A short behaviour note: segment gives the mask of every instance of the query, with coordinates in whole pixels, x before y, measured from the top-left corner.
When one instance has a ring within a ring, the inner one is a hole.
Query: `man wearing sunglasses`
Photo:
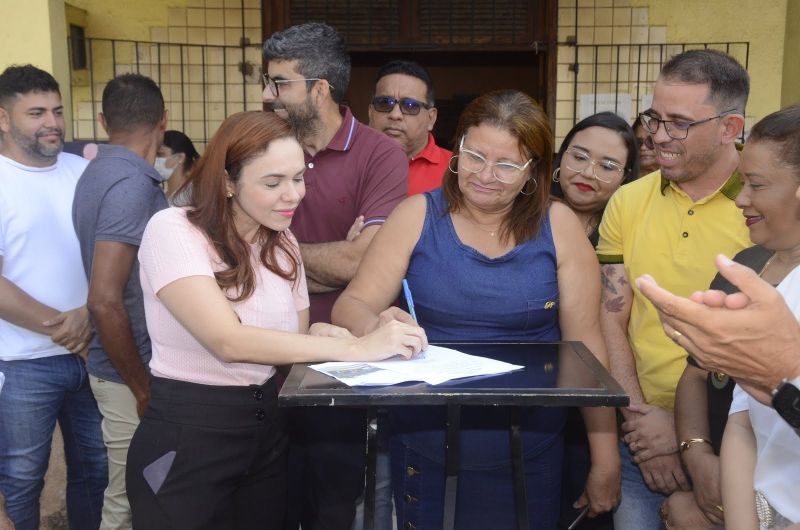
[[[686,352],[663,333],[656,310],[630,283],[642,274],[649,274],[671,291],[684,296],[707,288],[714,275],[713,257],[720,252],[729,256],[750,245],[747,229],[734,200],[741,186],[737,170],[739,159],[735,143],[744,126],[744,114],[749,88],[749,74],[731,57],[715,50],[693,50],[672,57],[664,66],[655,85],[652,106],[640,116],[648,135],[647,142],[653,145],[660,169],[618,190],[610,200],[599,229],[600,237],[597,249],[602,275],[601,323],[608,350],[612,375],[620,382],[631,397],[631,407],[622,409],[622,501],[613,519],[617,530],[662,528],[658,512],[666,497],[676,491],[702,488],[696,499],[713,494],[719,502],[719,466],[707,466],[710,447],[707,443],[682,444],[686,449],[680,453],[673,410],[677,383],[686,365]],[[707,439],[698,424],[687,439]],[[711,520],[720,519],[721,513],[711,513]],[[690,475],[685,476],[682,463]]]
[[[431,77],[425,69],[415,62],[396,60],[386,64],[378,70],[374,95],[369,108],[369,125],[385,134],[397,142],[405,152],[409,161],[408,186],[408,195],[421,193],[440,187],[449,160],[451,156],[451,152],[436,145],[434,138],[431,133],[437,118],[437,110],[434,105],[434,95]]]
[[[351,280],[370,241],[395,206],[406,196],[408,163],[403,151],[391,139],[356,120],[348,107],[342,104],[350,79],[350,59],[343,39],[330,25],[309,22],[273,34],[263,44],[263,54],[267,67],[262,101],[273,111],[289,120],[305,152],[305,174],[306,194],[296,211],[291,229],[299,241],[310,294],[311,323],[330,322],[331,308],[342,290]],[[359,409],[300,407],[287,413],[290,440],[289,455],[289,508],[286,527],[296,529],[299,521],[303,528],[350,528],[354,517],[356,500],[363,490],[365,459],[364,427],[367,411]],[[362,217],[364,226],[355,238],[348,233],[355,220]]]

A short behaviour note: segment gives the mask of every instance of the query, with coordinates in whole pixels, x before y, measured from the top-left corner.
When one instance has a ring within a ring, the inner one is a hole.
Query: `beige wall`
[[[206,138],[210,138],[225,117],[237,111],[261,109],[260,55],[261,29],[260,0],[139,0],[135,1],[69,0],[70,4],[87,12],[86,36],[95,39],[120,39],[143,41],[147,44],[117,43],[112,53],[117,65],[113,69],[111,41],[95,40],[92,47],[92,77],[85,80],[84,86],[76,87],[73,102],[76,118],[74,125],[76,138],[104,138],[104,132],[97,126],[96,119],[104,86],[113,76],[132,71],[151,77],[160,85],[169,115],[169,128],[185,131],[202,153]],[[254,68],[244,81],[238,65],[243,59]],[[254,43],[243,50],[239,45],[242,36]]]
[[[667,42],[714,41],[750,41],[750,58],[748,68],[751,79],[751,91],[747,112],[748,129],[759,119],[780,108],[784,59],[784,46],[787,10],[787,0],[692,0],[631,0],[632,4],[648,5],[651,24],[667,26]],[[799,3],[795,0],[790,0],[789,3]]]
[[[788,0],[785,31],[782,86],[781,91],[781,106],[785,107],[794,104],[800,104],[800,57],[798,53],[800,49],[800,1],[794,0]]]
[[[634,109],[629,113],[633,116],[644,95],[652,93],[652,85],[662,60],[682,50],[675,43],[750,42],[748,68],[751,78],[751,92],[747,113],[747,129],[758,120],[781,106],[782,93],[790,90],[784,82],[784,43],[787,38],[787,49],[799,49],[800,36],[789,38],[784,30],[792,26],[787,20],[787,0],[559,0],[558,42],[565,42],[568,37],[575,36],[579,45],[594,44],[620,45],[621,56],[618,62],[611,46],[600,49],[599,65],[594,72],[591,68],[581,68],[577,74],[578,94],[621,92],[631,95]],[[575,47],[560,46],[558,51],[556,127],[557,145],[574,122],[572,93],[577,75],[569,70],[569,65],[575,61]],[[744,46],[736,46],[728,51],[743,63],[746,55]],[[591,62],[591,48],[580,48],[578,63]],[[788,0],[795,19],[800,8],[800,0]],[[639,49],[643,50],[642,67],[637,67]],[[620,87],[602,81],[621,79]],[[800,77],[800,65],[796,74],[787,73],[792,80]],[[602,80],[596,88],[590,81],[596,78]],[[789,87],[798,87],[798,81],[789,81]],[[642,78],[642,83],[633,83],[636,78]]]
[[[70,101],[69,67],[66,46],[67,38],[64,5],[63,0],[1,0],[0,5],[0,18],[3,22],[0,26],[0,72],[12,64],[32,64],[51,73],[60,84],[62,96],[65,102]],[[71,110],[65,104],[65,117],[68,124],[72,121]],[[71,139],[71,129],[67,127],[67,137]]]

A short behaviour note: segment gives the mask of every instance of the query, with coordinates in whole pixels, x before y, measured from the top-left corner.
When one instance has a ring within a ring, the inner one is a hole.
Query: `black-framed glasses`
[[[432,107],[424,102],[411,98],[403,98],[397,99],[390,96],[377,96],[372,99],[372,106],[376,111],[384,113],[390,113],[397,104],[402,114],[409,115],[418,115],[422,108],[428,109]]]
[[[583,173],[587,167],[592,166],[592,176],[599,181],[605,183],[611,183],[616,178],[624,174],[625,168],[621,164],[608,160],[596,160],[592,158],[584,151],[570,146],[565,152],[563,160],[566,168],[576,173]]]
[[[657,118],[645,113],[640,113],[639,116],[644,126],[651,135],[655,135],[660,125],[663,124],[666,132],[669,137],[673,139],[680,140],[687,138],[689,130],[692,126],[699,125],[725,116],[736,111],[736,109],[729,109],[715,116],[700,120],[689,122],[682,120],[664,120]]]
[[[533,158],[526,161],[523,165],[519,165],[508,162],[490,162],[480,154],[464,147],[464,137],[462,137],[459,147],[459,154],[452,157],[449,163],[449,169],[454,173],[458,173],[459,166],[470,173],[480,174],[488,165],[490,167],[493,177],[498,181],[505,184],[509,184],[514,183],[525,170],[535,162]],[[456,168],[452,167],[455,160]]]
[[[321,81],[325,79],[319,78],[286,79],[276,79],[272,78],[266,73],[262,73],[262,79],[265,87],[269,87],[271,92],[274,97],[279,97],[279,85],[284,84],[303,81],[307,82],[312,81]],[[328,83],[328,85],[332,91],[334,87]]]

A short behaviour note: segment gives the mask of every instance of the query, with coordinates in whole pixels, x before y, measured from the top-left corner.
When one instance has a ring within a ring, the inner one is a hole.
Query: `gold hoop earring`
[[[560,177],[559,173],[560,171],[560,167],[559,167],[555,169],[552,175],[552,178],[553,182],[557,183],[560,182]]]
[[[528,182],[533,182],[534,184],[533,188],[530,192],[526,192],[521,189],[519,193],[526,196],[529,196],[534,194],[538,186],[538,182],[532,177],[528,180]],[[527,181],[525,185],[523,188],[527,185]]]
[[[229,191],[226,194],[226,198],[229,199],[233,198],[234,195],[233,192]]]

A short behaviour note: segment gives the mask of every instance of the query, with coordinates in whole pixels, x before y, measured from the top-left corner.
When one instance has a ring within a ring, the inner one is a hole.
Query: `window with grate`
[[[291,0],[290,5],[290,25],[300,24],[310,21],[324,22],[336,28],[345,38],[349,46],[388,44],[400,40],[400,5],[403,0]]]
[[[534,39],[532,17],[536,2],[529,0],[289,0],[289,8],[291,25],[298,24],[308,21],[323,21],[333,26],[345,36],[349,47],[354,48],[388,44],[395,46],[405,44],[439,47],[486,45],[527,47]]]
[[[493,44],[498,45],[527,44],[533,40],[528,23],[529,2],[524,0],[432,0],[420,2],[419,9],[419,41],[435,44]]]

